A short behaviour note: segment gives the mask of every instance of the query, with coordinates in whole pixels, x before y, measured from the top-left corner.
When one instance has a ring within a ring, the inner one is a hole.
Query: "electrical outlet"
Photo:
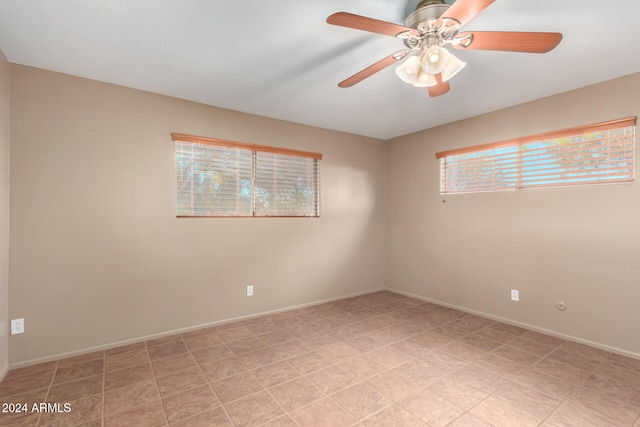
[[[253,290],[254,292],[253,285],[248,285],[247,288],[247,296],[253,296]]]
[[[11,320],[11,335],[20,334],[24,333],[24,320],[25,319],[21,318],[19,319],[15,319]]]
[[[512,288],[511,293],[511,300],[514,301],[519,301],[519,291],[517,290],[513,290]]]

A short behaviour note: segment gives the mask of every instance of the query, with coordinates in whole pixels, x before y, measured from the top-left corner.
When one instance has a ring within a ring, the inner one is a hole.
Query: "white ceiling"
[[[454,51],[468,66],[450,81],[452,91],[438,98],[430,98],[425,89],[417,89],[398,80],[392,66],[348,89],[337,88],[337,83],[382,58],[404,47],[399,39],[326,24],[325,19],[334,12],[344,11],[401,24],[418,0],[0,0],[0,48],[11,62],[98,80],[254,114],[356,134],[387,139],[640,71],[640,0],[498,0],[465,26],[462,30],[555,31],[563,33],[563,40],[557,48],[546,55],[480,51]]]

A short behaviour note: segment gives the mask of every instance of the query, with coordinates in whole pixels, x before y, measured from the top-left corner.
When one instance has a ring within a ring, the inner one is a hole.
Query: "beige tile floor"
[[[0,414],[0,426],[320,426],[432,426],[577,426],[621,426],[640,427],[640,361],[388,292],[377,293],[144,342],[10,371],[0,386],[0,402],[27,404],[46,402],[71,404],[69,413]]]

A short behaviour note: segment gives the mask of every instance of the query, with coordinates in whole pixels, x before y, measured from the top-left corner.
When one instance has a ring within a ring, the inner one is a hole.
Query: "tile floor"
[[[621,426],[640,427],[640,361],[388,292],[380,292],[317,306],[219,326],[10,371],[0,386],[0,402],[30,405],[43,402],[70,404],[70,413],[30,412],[23,414],[0,413],[0,426],[259,426],[432,426],[579,426]]]

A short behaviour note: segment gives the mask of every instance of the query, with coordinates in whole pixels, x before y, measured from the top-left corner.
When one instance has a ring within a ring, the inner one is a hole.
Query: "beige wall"
[[[13,366],[175,330],[386,287],[639,356],[640,346],[634,326],[640,323],[640,224],[636,216],[640,206],[640,189],[637,184],[439,197],[437,151],[635,115],[640,111],[640,74],[398,138],[386,144],[381,141],[233,112],[148,93],[11,64],[11,239],[9,315],[25,318],[26,334],[9,337],[9,361]],[[321,219],[175,219],[172,131],[323,152]],[[0,94],[1,161],[8,159],[8,94]],[[6,362],[8,325],[0,330],[0,373]],[[0,279],[0,322],[7,322],[6,286]],[[6,168],[0,178],[0,207],[7,207]],[[508,301],[511,288],[520,289],[521,302]],[[562,313],[553,307],[557,300],[564,300],[569,308]],[[255,285],[255,297],[244,297],[246,284]],[[6,61],[0,79],[8,83]],[[9,221],[4,213],[0,225]]]
[[[640,184],[607,186],[439,196],[439,166],[434,153],[443,150],[490,142],[631,116],[640,115],[640,73],[615,80],[399,138],[388,143],[388,260],[387,283],[400,291],[572,337],[640,356],[638,328],[640,321]],[[521,302],[510,302],[510,289],[519,289]],[[568,308],[563,313],[553,306],[558,299],[565,301]]]
[[[181,100],[12,64],[11,105],[12,142],[11,171],[11,235],[10,316],[25,318],[25,334],[11,337],[9,356],[12,365],[208,323],[372,290],[384,287],[385,249],[385,168],[386,150],[384,142],[205,106]],[[174,148],[170,132],[179,132],[324,153],[321,165],[321,219],[175,219]],[[255,285],[255,297],[245,297],[245,285]]]
[[[9,137],[10,133],[9,96],[9,64],[1,50],[0,53],[0,381],[8,369],[8,346],[9,316],[8,312],[9,248]]]

